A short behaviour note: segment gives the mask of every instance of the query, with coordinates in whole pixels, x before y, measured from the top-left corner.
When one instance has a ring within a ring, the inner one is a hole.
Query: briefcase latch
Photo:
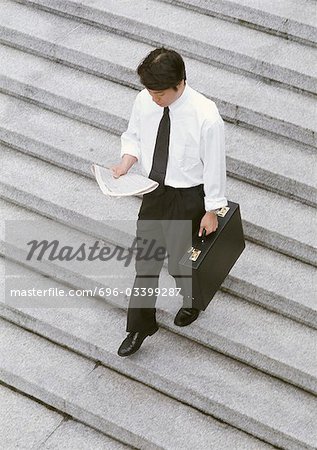
[[[190,257],[189,255],[189,260],[194,261],[196,261],[198,258],[201,252],[201,250],[197,249],[196,249],[193,247],[191,247],[188,251],[188,253],[191,253]]]
[[[230,208],[228,207],[223,207],[219,209],[218,209],[216,214],[221,217],[224,217],[226,215]]]

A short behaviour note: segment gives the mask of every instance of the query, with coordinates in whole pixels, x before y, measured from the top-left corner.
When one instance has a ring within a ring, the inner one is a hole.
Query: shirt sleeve
[[[205,196],[205,210],[214,210],[228,205],[226,197],[226,164],[225,147],[224,122],[219,113],[217,111],[215,118],[205,120],[202,127],[201,144],[201,156],[204,166],[203,173],[203,177]]]
[[[128,154],[134,156],[139,160],[141,155],[140,142],[140,94],[138,94],[134,102],[127,130],[121,135],[121,154],[120,152],[121,158],[124,154]]]

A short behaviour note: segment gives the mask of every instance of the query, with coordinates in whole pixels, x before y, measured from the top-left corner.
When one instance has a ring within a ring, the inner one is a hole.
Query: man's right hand
[[[112,172],[112,174],[114,178],[118,178],[122,175],[125,175],[127,172],[128,171],[126,167],[125,167],[121,164],[117,164],[119,165],[111,166],[110,168]]]
[[[137,158],[133,156],[128,154],[124,154],[122,157],[120,164],[115,165],[110,167],[111,170],[114,178],[118,178],[122,175],[125,175],[132,166],[137,160]]]

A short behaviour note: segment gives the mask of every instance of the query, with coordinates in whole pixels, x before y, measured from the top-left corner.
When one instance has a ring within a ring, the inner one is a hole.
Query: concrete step
[[[57,449],[72,450],[79,448],[82,450],[90,450],[91,448],[103,450],[127,450],[131,447],[125,445],[81,423],[70,419],[70,417],[48,408],[44,405],[24,395],[5,386],[0,385],[0,401],[1,409],[0,426],[3,431],[0,435],[0,447],[5,450],[22,449],[59,450]]]
[[[313,45],[317,43],[316,12],[316,5],[314,0],[285,0],[277,2],[274,0],[267,0],[264,2],[254,2],[254,0],[214,0],[211,2],[203,2],[200,0],[160,0],[172,4],[196,11],[203,14],[212,16],[242,24],[253,28],[291,40],[297,41],[307,45]]]
[[[101,165],[116,163],[118,159],[118,153],[121,145],[119,136],[52,112],[11,96],[0,94],[0,138],[2,142],[9,146],[31,154],[65,168],[86,175],[91,173],[87,170],[92,161]],[[226,150],[227,158],[226,163],[228,175],[235,177],[269,190],[273,191],[311,206],[316,206],[317,193],[315,171],[315,151],[288,140],[273,138],[264,134],[226,123]],[[255,141],[261,153],[254,151]],[[274,163],[278,156],[279,164]],[[118,128],[117,133],[123,132]]]
[[[2,332],[0,339],[4,354],[0,364],[0,375],[3,382],[30,395],[88,425],[122,442],[137,448],[148,449],[183,449],[204,448],[226,449],[230,446],[239,449],[267,449],[271,447],[255,438],[219,421],[152,388],[119,373],[99,363],[96,358],[88,359],[7,321],[0,320]],[[307,416],[310,412],[311,404],[311,396],[296,389],[300,401],[296,416],[304,419],[305,423],[298,435],[294,429],[285,436],[281,436],[281,442],[290,442],[292,449],[311,448],[310,438],[306,439],[306,433],[310,432],[311,425]],[[275,431],[270,440],[280,440]],[[160,382],[160,376],[153,378],[154,383]],[[206,399],[208,403],[216,403],[216,399],[212,400]],[[293,393],[288,391],[287,396],[291,397]],[[245,417],[244,422],[252,422]],[[149,373],[148,366],[144,370]],[[216,376],[218,371],[213,369]],[[285,410],[281,418],[282,423]]]
[[[2,7],[0,19],[0,41],[11,46],[17,47],[94,74],[139,89],[141,86],[135,71],[138,64],[153,47],[97,28],[41,11],[6,2]],[[267,84],[241,74],[233,73],[194,59],[185,58],[187,77],[192,86],[217,103],[220,112],[226,120],[275,133],[309,145],[316,145],[315,99],[305,95]],[[67,83],[84,84],[86,89],[80,90],[73,100],[77,106],[74,110],[70,104],[67,110],[74,117],[83,107],[78,105],[91,82],[91,91],[97,88],[97,81],[84,75],[28,55],[1,46],[0,55],[4,62],[0,75],[0,88],[24,96],[38,102],[47,99],[47,91],[56,93],[64,85],[67,90],[67,99],[74,88]],[[98,95],[105,90],[103,79],[98,81]],[[97,116],[92,124],[103,124],[102,119]],[[99,105],[99,96],[93,95],[94,105]],[[87,43],[87,35],[91,36]]]
[[[8,179],[2,182],[2,197],[21,205],[59,222],[68,224],[77,229],[112,243],[122,245],[128,248],[131,244],[135,231],[135,223],[140,202],[137,197],[117,199],[107,198],[100,193],[94,181],[53,166],[26,156],[12,150],[8,152],[3,148],[2,154],[9,157],[3,162],[4,172],[8,171]],[[225,290],[260,305],[316,328],[316,305],[314,299],[314,282],[315,272],[313,267],[247,241],[247,248],[238,261],[223,284]],[[24,177],[19,180],[13,178],[19,174],[13,167],[24,167]],[[47,190],[43,188],[43,184],[40,180],[45,172],[46,183],[50,186]],[[70,186],[67,191],[64,186]],[[283,278],[284,284],[279,283]]]
[[[176,295],[169,297],[163,296],[163,289],[172,289],[175,285],[165,266],[160,279],[160,286],[162,293],[157,300],[158,320],[161,326],[215,350],[302,388],[313,393],[317,393],[317,372],[314,343],[317,331],[256,306],[222,291],[217,293],[210,306],[191,327],[181,328],[173,326],[173,319],[182,302],[181,297]],[[125,311],[127,307],[128,291],[132,286],[135,273],[133,257],[129,265],[124,265],[114,257],[107,261],[83,262],[79,264],[69,261],[49,260],[47,253],[39,263],[36,259],[38,252],[31,259],[27,258],[29,247],[25,244],[36,238],[37,242],[44,239],[50,242],[57,239],[60,243],[60,248],[64,245],[71,246],[74,250],[80,248],[83,242],[87,248],[91,248],[97,239],[60,224],[2,200],[1,205],[2,216],[7,222],[2,222],[0,253],[16,262],[21,262],[36,271],[68,284],[77,289],[90,290],[90,294],[106,302],[111,306],[118,307]],[[3,305],[3,315],[11,320],[11,309],[19,309],[21,315],[30,302],[31,307],[43,307],[41,300],[20,298],[15,298],[9,295],[9,289],[25,288],[24,270],[20,271],[19,266],[6,264],[6,305]],[[46,308],[65,306],[65,298],[45,298]],[[80,306],[89,307],[89,299],[84,298]],[[116,247],[108,243],[103,243],[113,252]],[[76,302],[68,303],[68,307],[79,307]],[[32,227],[27,221],[33,221]]]
[[[262,79],[316,94],[316,49],[294,42],[284,40],[278,37],[217,18],[211,17],[170,4],[163,3],[157,0],[139,0],[137,9],[129,0],[109,0],[105,2],[101,0],[95,0],[92,5],[90,0],[53,0],[20,0],[20,3],[42,7],[50,11],[63,14],[75,18],[81,22],[86,21],[114,31],[127,37],[149,43],[153,45],[163,45],[172,47],[190,57],[214,64],[219,64],[229,69],[238,71],[248,75],[253,74]]]
[[[239,203],[241,208],[245,234],[248,239],[266,246],[272,249],[310,264],[316,265],[316,237],[314,233],[316,218],[315,210],[312,208],[274,193],[269,192],[233,178],[227,178],[227,196],[229,200]],[[0,177],[4,194],[9,200],[16,201],[15,196],[18,191],[22,197],[20,204],[31,207],[31,197],[37,196],[44,197],[42,178],[44,172],[46,176],[52,177],[52,183],[56,183],[56,191],[61,189],[61,177],[63,185],[67,185],[72,179],[76,183],[83,179],[74,174],[70,174],[64,170],[53,167],[47,163],[14,150],[2,146],[1,158],[4,170]],[[101,200],[104,208],[108,208],[108,218],[119,219],[126,216],[128,211],[130,219],[136,219],[140,202],[139,197],[118,199],[105,197],[94,182],[86,179],[82,181],[88,184],[90,193],[97,209],[98,195]],[[56,194],[48,188],[45,192],[47,206],[52,203],[52,196],[56,202]],[[67,192],[60,193],[68,206],[70,196],[78,196],[78,192]],[[29,175],[22,178],[20,172],[14,169],[22,165]],[[74,206],[78,203],[79,209],[81,201],[78,197],[71,200]],[[123,211],[123,216],[118,211],[118,200],[123,208],[128,208]],[[90,171],[90,163],[85,170]],[[76,188],[81,191],[83,187]],[[273,211],[277,212],[272,216]]]

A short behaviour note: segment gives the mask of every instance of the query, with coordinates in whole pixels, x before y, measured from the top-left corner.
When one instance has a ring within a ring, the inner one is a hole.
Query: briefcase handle
[[[201,243],[204,243],[206,238],[206,230],[204,227],[203,230],[201,238]]]

